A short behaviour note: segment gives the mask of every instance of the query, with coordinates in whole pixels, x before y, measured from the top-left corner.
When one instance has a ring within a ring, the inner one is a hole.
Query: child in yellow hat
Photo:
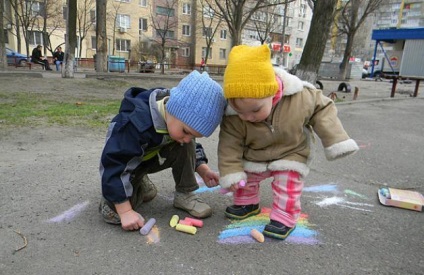
[[[317,134],[321,140],[328,160],[333,160],[356,152],[359,148],[354,140],[348,136],[337,116],[336,106],[332,100],[322,94],[322,91],[279,68],[273,68],[270,58],[270,50],[267,45],[253,47],[242,45],[233,48],[230,53],[227,67],[224,76],[224,96],[229,102],[220,128],[218,152],[218,159],[221,187],[232,190],[234,205],[225,208],[225,216],[234,219],[244,219],[260,212],[259,183],[266,178],[272,178],[273,201],[269,224],[265,226],[264,235],[278,239],[285,239],[294,229],[301,211],[300,197],[303,187],[303,179],[309,173],[313,138],[313,133]],[[245,187],[240,187],[239,181],[246,181]]]

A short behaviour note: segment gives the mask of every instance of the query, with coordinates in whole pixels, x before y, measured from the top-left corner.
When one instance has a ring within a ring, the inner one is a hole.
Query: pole
[[[287,12],[287,8],[288,8],[287,4],[288,4],[287,0],[286,0],[284,4],[285,5],[284,10],[283,17],[283,21],[282,38],[281,50],[282,52],[282,63],[283,67],[285,67],[284,60],[285,62],[284,56],[284,52],[285,36],[286,18]]]

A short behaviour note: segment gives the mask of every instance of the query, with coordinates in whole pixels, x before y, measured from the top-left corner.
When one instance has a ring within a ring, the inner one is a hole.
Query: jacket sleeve
[[[313,127],[314,131],[318,136],[320,138],[325,150],[325,155],[328,160],[332,160],[352,154],[359,150],[359,148],[355,141],[349,137],[337,115],[337,109],[333,101],[329,98],[324,96],[320,90],[314,90],[315,96],[311,97],[315,99],[314,105],[314,111],[310,119],[309,124]]]
[[[246,130],[242,123],[241,124],[237,116],[233,115],[224,116],[220,127],[218,150],[218,162],[220,177],[220,184],[222,188],[227,188],[241,180],[246,180],[247,176],[243,168],[243,151],[245,138],[244,138]]]
[[[208,159],[202,145],[201,144],[196,142],[196,162],[195,166],[196,170],[201,164],[206,164],[208,163]]]
[[[114,203],[120,203],[126,201],[132,195],[133,189],[130,181],[130,177],[135,168],[140,164],[144,154],[144,151],[142,145],[145,143],[136,128],[132,123],[126,123],[120,127],[118,122],[112,122],[109,127],[104,148],[101,156],[100,171],[102,187],[102,192],[105,199]]]

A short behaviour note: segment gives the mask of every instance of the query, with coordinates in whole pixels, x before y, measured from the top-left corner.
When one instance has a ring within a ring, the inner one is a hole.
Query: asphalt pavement
[[[323,149],[318,139],[311,171],[305,182],[302,198],[302,215],[295,231],[284,242],[266,238],[264,243],[257,242],[248,235],[252,227],[261,229],[267,223],[272,199],[269,180],[261,185],[261,215],[239,222],[233,222],[224,217],[223,211],[232,201],[230,195],[222,195],[217,188],[209,189],[200,184],[199,195],[214,208],[214,213],[194,235],[179,232],[168,225],[173,214],[185,218],[185,213],[172,207],[173,185],[171,173],[167,171],[152,175],[152,179],[160,193],[153,201],[143,205],[140,210],[146,218],[155,218],[157,223],[147,237],[135,232],[125,232],[120,227],[105,224],[97,212],[100,190],[97,168],[99,155],[103,144],[103,136],[81,134],[81,138],[69,140],[65,131],[61,140],[48,140],[48,132],[39,132],[46,140],[32,145],[39,151],[34,161],[17,148],[2,148],[16,152],[16,159],[6,160],[0,156],[0,197],[0,274],[424,274],[424,217],[422,212],[384,206],[377,200],[377,190],[383,186],[424,192],[424,121],[424,101],[422,84],[418,98],[410,97],[415,84],[399,84],[395,98],[389,98],[391,85],[390,81],[358,80],[349,82],[352,87],[359,87],[358,99],[352,100],[353,93],[337,92],[339,116],[346,130],[362,149],[353,156],[330,162],[325,159]],[[216,147],[218,139],[218,130],[209,138],[199,140],[207,150],[211,167],[217,171]],[[337,91],[338,81],[323,81],[326,94]],[[47,165],[42,159],[53,159],[55,166]]]

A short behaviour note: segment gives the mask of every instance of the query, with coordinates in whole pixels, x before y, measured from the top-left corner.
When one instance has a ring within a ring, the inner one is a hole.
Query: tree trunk
[[[106,23],[106,10],[107,0],[96,0],[96,42],[97,46],[96,51],[95,67],[97,72],[107,72],[107,53],[108,47],[107,42],[108,42],[107,38]]]
[[[5,46],[5,42],[4,31],[1,31],[0,34],[0,68],[1,70],[5,70],[7,67],[7,62]],[[2,30],[4,29],[3,25],[4,11],[4,1],[6,0],[0,0],[0,30]]]
[[[296,71],[296,75],[302,79],[309,82],[314,83],[316,82],[318,72],[325,49],[326,43],[330,32],[330,28],[334,18],[336,9],[337,0],[329,0],[325,1],[316,1],[311,22],[309,33],[302,55],[301,59]]]
[[[354,40],[355,33],[350,33],[347,37],[347,41],[345,51],[344,53],[342,62],[340,66],[339,76],[339,80],[345,80],[346,78],[347,69],[352,52]]]
[[[68,0],[68,10],[67,25],[66,48],[64,67],[62,70],[62,78],[73,78],[74,76],[75,51],[77,44],[76,28],[77,6],[77,0]]]

